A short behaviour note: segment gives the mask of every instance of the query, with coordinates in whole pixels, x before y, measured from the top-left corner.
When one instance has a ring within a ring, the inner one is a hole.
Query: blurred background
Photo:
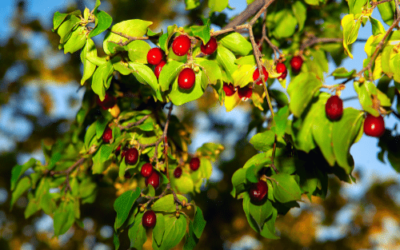
[[[0,244],[0,250],[17,249],[27,250],[44,249],[84,249],[107,250],[113,249],[112,239],[115,214],[112,206],[115,198],[115,188],[105,186],[98,191],[102,194],[93,204],[81,206],[84,229],[75,226],[58,239],[53,237],[52,218],[42,213],[25,220],[23,213],[28,200],[21,196],[11,212],[9,206],[11,195],[9,190],[11,170],[15,164],[22,164],[32,157],[44,161],[41,149],[41,140],[49,143],[68,130],[79,108],[85,90],[78,88],[82,70],[79,53],[65,55],[57,49],[58,36],[51,32],[54,11],[67,12],[77,9],[93,8],[96,0],[1,0],[0,15]],[[248,226],[242,207],[242,202],[230,197],[232,173],[246,162],[256,152],[248,142],[254,132],[247,133],[252,113],[251,103],[246,103],[228,114],[217,102],[209,90],[199,101],[174,109],[174,113],[192,130],[193,141],[189,149],[193,151],[205,142],[220,142],[226,147],[220,161],[214,164],[211,181],[195,199],[204,212],[207,225],[197,249],[400,249],[400,175],[389,165],[377,160],[378,140],[364,136],[351,150],[356,163],[357,184],[347,184],[331,178],[327,200],[314,199],[311,204],[305,197],[300,208],[292,209],[286,216],[278,218],[277,225],[281,240],[267,240],[258,235]],[[206,1],[202,1],[201,7],[192,11],[186,11],[183,1],[147,0],[103,0],[100,9],[112,15],[114,23],[128,19],[142,19],[154,21],[153,30],[164,29],[175,22],[179,26],[197,22],[201,14],[207,15]],[[354,60],[346,59],[342,65],[348,68],[360,70],[364,59],[363,42],[353,45]],[[246,8],[246,0],[230,0],[230,6],[235,9],[223,11],[229,18]],[[368,38],[371,34],[370,24],[361,29],[359,38]],[[343,99],[357,96],[350,85],[342,94]],[[386,127],[392,129],[397,121],[389,116],[385,119]],[[348,100],[344,105],[360,108],[358,100]],[[103,36],[93,38],[97,46],[101,47]],[[335,80],[330,76],[325,84],[334,84]],[[128,239],[122,239],[122,246],[128,246]],[[279,83],[273,83],[273,88],[282,89]],[[337,66],[330,62],[330,73]],[[145,249],[151,249],[151,242],[146,242]],[[377,10],[372,16],[380,20]]]

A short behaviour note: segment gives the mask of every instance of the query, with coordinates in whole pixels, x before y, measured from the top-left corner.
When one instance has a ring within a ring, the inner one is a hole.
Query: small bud
[[[267,181],[267,177],[264,175],[262,175],[260,179],[261,180],[265,182]]]
[[[359,81],[360,83],[364,83],[365,82],[365,78],[364,77],[360,77]]]
[[[180,214],[177,210],[176,214],[176,218],[179,218],[180,216]]]
[[[186,207],[189,211],[191,208],[191,206],[190,205]]]
[[[183,33],[184,32],[184,28],[183,27],[179,27],[178,30],[179,32]]]
[[[115,118],[116,118],[118,117],[120,113],[120,109],[118,105],[116,104],[111,108],[109,110],[110,114]]]
[[[197,73],[201,70],[200,69],[198,66],[194,66],[193,70],[195,70],[193,71]]]
[[[142,213],[145,209],[145,207],[143,205],[141,208],[140,206],[140,210]]]
[[[186,200],[182,200],[182,205],[185,206],[186,204]]]

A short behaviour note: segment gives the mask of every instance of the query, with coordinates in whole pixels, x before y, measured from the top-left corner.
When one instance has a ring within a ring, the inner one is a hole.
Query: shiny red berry
[[[172,45],[172,49],[175,54],[179,56],[182,56],[188,53],[189,50],[191,45],[191,42],[188,36],[184,35],[179,35],[181,36],[176,37],[173,42]]]
[[[153,48],[148,51],[147,58],[148,63],[154,65],[158,65],[162,60],[164,54],[162,50],[159,48]]]
[[[257,203],[262,201],[267,195],[268,191],[268,187],[265,181],[259,180],[258,183],[253,183],[249,191],[250,198],[252,202]]]
[[[150,210],[149,210],[145,212],[142,218],[142,225],[146,228],[153,228],[156,224],[156,215],[154,211]]]
[[[343,113],[343,102],[342,100],[339,96],[335,95],[333,96],[331,96],[327,101],[325,107],[326,114],[330,120],[336,120],[340,119]]]
[[[121,158],[124,158],[127,152],[127,151],[125,148],[123,151],[122,149]]]
[[[242,88],[239,88],[238,92],[239,98],[243,100],[247,100],[247,99],[251,98],[252,94],[252,88],[250,86],[246,86]]]
[[[293,71],[295,72],[299,72],[301,68],[303,63],[303,59],[299,56],[295,56],[291,59],[290,63]]]
[[[286,78],[287,74],[287,68],[278,78],[278,80],[284,80]]]
[[[184,68],[180,73],[178,77],[178,86],[182,89],[186,89],[186,90],[190,89],[194,86],[195,82],[195,75],[194,71],[190,68]]]
[[[286,71],[287,70],[285,64],[284,64],[280,62],[278,64],[277,62],[276,69],[277,73],[282,73]]]
[[[174,171],[174,177],[176,178],[180,178],[182,174],[182,168],[181,167],[177,167]]]
[[[147,178],[146,177],[145,182],[146,186],[151,185],[156,189],[159,187],[160,182],[160,178],[158,173],[156,172],[158,171],[153,171],[151,175]]]
[[[256,80],[260,77],[259,69],[257,68],[256,68],[253,74],[253,81],[256,81],[255,83],[258,85],[262,85],[263,84],[262,79],[259,79],[257,82]],[[267,72],[265,67],[263,65],[262,67],[264,78],[265,83],[268,79],[268,72]]]
[[[162,69],[166,63],[166,62],[162,60],[159,64],[157,64],[154,70],[154,72],[157,78],[158,79]]]
[[[126,149],[125,158],[125,163],[128,165],[135,165],[137,163],[139,154],[137,149],[135,148],[131,148],[127,150]]]
[[[103,142],[106,143],[110,143],[110,142],[112,138],[112,129],[108,127],[107,127],[103,133],[102,138]]]
[[[99,106],[104,110],[106,110],[113,107],[116,103],[116,99],[115,97],[111,95],[106,92],[105,97],[103,101],[102,102],[98,96],[96,101]]]
[[[191,159],[189,165],[191,170],[194,171],[198,170],[200,166],[200,159],[197,157],[195,157]]]
[[[218,45],[217,46],[217,41],[215,37],[211,37],[209,41],[204,45],[202,42],[201,48],[201,52],[205,54],[205,55],[209,55],[213,54],[216,50]]]
[[[235,87],[231,84],[224,83],[223,88],[224,91],[226,96],[230,96],[234,95],[236,91]]]
[[[150,177],[153,172],[153,167],[150,163],[146,163],[142,166],[141,171],[141,175],[146,178]]]
[[[364,133],[369,136],[376,137],[380,137],[384,134],[385,130],[385,126],[383,117],[382,116],[376,117],[370,114],[368,114],[364,122]]]

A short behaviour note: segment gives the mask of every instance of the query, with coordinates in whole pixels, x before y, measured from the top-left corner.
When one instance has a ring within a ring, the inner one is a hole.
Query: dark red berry
[[[226,96],[230,96],[234,95],[236,91],[235,87],[231,84],[224,83],[223,88],[224,91]]]
[[[157,64],[154,70],[154,72],[157,78],[158,79],[162,69],[166,63],[166,62],[162,60],[159,64]]]
[[[151,185],[156,189],[159,187],[160,182],[160,178],[158,173],[156,172],[158,171],[153,171],[151,175],[147,178],[146,177],[145,182],[146,186]]]
[[[287,74],[287,68],[278,78],[278,80],[284,80],[286,78]]]
[[[110,143],[110,142],[112,138],[112,129],[108,127],[107,127],[103,133],[102,138],[103,142],[106,143]]]
[[[200,166],[200,159],[197,157],[195,157],[191,159],[189,165],[191,170],[194,171],[198,170]]]
[[[369,136],[376,137],[380,137],[384,134],[385,130],[385,126],[383,117],[381,116],[376,117],[370,114],[368,114],[364,122],[364,133]]]
[[[173,42],[172,45],[172,49],[175,54],[179,56],[182,56],[188,53],[189,50],[191,45],[191,42],[188,36],[184,35],[179,35],[181,36],[176,37]]]
[[[125,160],[126,164],[129,165],[135,165],[137,163],[139,154],[137,149],[135,148],[131,148],[127,150],[126,149]]]
[[[250,198],[252,202],[257,203],[262,201],[266,196],[268,192],[268,187],[265,181],[259,180],[258,183],[253,183],[249,191]]]
[[[209,41],[204,45],[202,42],[201,48],[201,52],[205,54],[205,55],[209,55],[213,54],[216,50],[218,45],[217,46],[217,41],[215,37],[211,37]]]
[[[112,96],[106,92],[105,97],[103,101],[102,102],[98,96],[96,101],[99,106],[104,110],[106,110],[113,107],[116,103],[116,98]]]
[[[253,74],[253,81],[257,81],[255,82],[257,85],[261,85],[263,84],[262,79],[257,80],[260,76],[259,70],[260,69],[256,68]],[[265,83],[268,79],[268,72],[267,72],[265,67],[263,65],[262,67],[264,78]]]
[[[132,174],[128,171],[126,171],[124,175],[125,180],[126,179],[130,179],[132,176]]]
[[[245,101],[246,100],[250,98],[251,98],[252,94],[252,88],[250,86],[246,86],[242,88],[239,88],[238,92],[239,98]]]
[[[162,61],[163,55],[163,51],[159,48],[153,48],[151,49],[150,49],[147,55],[147,59],[148,63],[153,65],[157,65]]]
[[[291,59],[290,63],[293,71],[295,72],[299,72],[301,68],[303,63],[303,59],[299,56],[295,56]]]
[[[182,174],[182,168],[181,167],[177,167],[174,171],[174,177],[176,178],[180,178]]]
[[[115,148],[115,153],[117,157],[120,153],[121,151],[121,146],[120,144],[117,148],[116,150]]]
[[[282,73],[286,71],[286,68],[285,64],[284,64],[280,62],[278,64],[277,62],[276,69],[277,73]]]
[[[125,148],[123,151],[122,149],[121,158],[124,158],[127,152],[127,151]]]
[[[145,212],[142,218],[142,225],[147,228],[153,228],[156,224],[156,215],[154,211],[150,210],[149,210]]]
[[[190,68],[184,68],[180,73],[178,77],[178,86],[183,89],[190,89],[194,86],[195,82],[195,75],[194,71]]]
[[[146,178],[150,177],[153,172],[153,168],[152,164],[148,163],[146,163],[142,166],[141,171],[141,175]]]
[[[343,102],[342,100],[339,96],[335,95],[333,96],[331,96],[327,101],[325,107],[326,114],[330,120],[336,120],[340,119],[343,113]]]

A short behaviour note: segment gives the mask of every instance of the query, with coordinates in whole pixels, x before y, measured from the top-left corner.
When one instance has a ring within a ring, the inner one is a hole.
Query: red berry
[[[218,45],[217,46],[217,41],[215,37],[211,37],[211,38],[208,43],[205,44],[205,46],[202,42],[201,49],[202,53],[206,54],[204,55],[209,55],[213,54],[216,50]]]
[[[116,150],[115,148],[115,153],[117,157],[120,153],[121,151],[121,146],[120,144],[117,148]]]
[[[366,135],[374,137],[379,137],[383,135],[385,131],[385,127],[384,120],[382,116],[376,117],[370,114],[368,114],[364,122],[364,131]]]
[[[184,35],[179,35],[181,36],[176,37],[173,42],[172,45],[172,49],[175,54],[179,56],[182,56],[188,53],[189,50],[191,45],[191,42],[188,36]]]
[[[251,98],[252,94],[252,88],[248,86],[246,86],[242,88],[239,88],[238,92],[239,98],[245,101],[246,100],[250,98]]]
[[[128,171],[126,171],[124,175],[125,180],[126,179],[130,179],[132,176],[132,174]]]
[[[129,165],[135,165],[137,163],[139,154],[137,149],[135,148],[131,148],[127,150],[126,149],[125,160],[126,164]]]
[[[162,69],[166,63],[166,62],[162,60],[159,64],[157,64],[154,70],[154,72],[157,78],[158,79]]]
[[[259,69],[257,68],[256,68],[253,74],[253,81],[256,81],[257,86],[258,85],[262,85],[263,83],[261,79],[260,78],[257,82],[256,80],[260,77]],[[267,72],[265,67],[263,65],[262,67],[264,78],[265,83],[268,79],[268,72]]]
[[[195,75],[194,71],[190,68],[184,68],[180,73],[178,77],[178,86],[183,89],[190,89],[194,86],[195,82]]]
[[[284,80],[286,78],[287,74],[287,68],[278,78],[278,80]]]
[[[197,157],[195,157],[191,159],[189,165],[191,170],[194,171],[198,170],[200,166],[200,159]]]
[[[107,127],[104,132],[102,136],[102,139],[104,143],[110,143],[110,142],[112,138],[112,129],[108,127]]]
[[[98,96],[97,95],[97,100],[96,100],[98,105],[104,110],[106,110],[113,107],[116,103],[116,98],[112,96],[106,92],[105,97],[103,101],[102,102]]]
[[[336,120],[340,119],[343,113],[343,102],[341,98],[336,95],[332,96],[327,100],[325,107],[326,114],[330,120]]]
[[[147,228],[153,228],[155,226],[156,222],[156,215],[154,211],[150,210],[149,210],[145,212],[142,218],[142,225]]]
[[[290,63],[293,71],[296,72],[300,71],[301,68],[303,63],[303,59],[299,56],[295,56],[291,59]]]
[[[284,64],[280,62],[278,64],[277,62],[276,69],[277,73],[282,73],[286,71],[286,68],[285,64]]]
[[[235,87],[231,84],[224,83],[223,88],[224,91],[226,96],[230,96],[234,95],[236,91]]]
[[[180,178],[180,177],[182,174],[182,168],[181,167],[177,167],[174,171],[174,177],[176,178]]]
[[[146,178],[150,177],[153,171],[153,167],[150,163],[146,163],[142,166],[141,171],[141,175]]]
[[[151,185],[156,189],[159,187],[160,182],[160,178],[158,173],[156,172],[158,171],[153,171],[151,175],[147,178],[146,177],[145,182],[146,186]]]
[[[122,149],[121,158],[121,159],[124,158],[127,152],[127,151],[125,148],[123,151]]]
[[[253,183],[249,191],[250,198],[252,202],[257,203],[262,201],[266,196],[268,192],[268,187],[265,181],[259,180],[258,183]]]
[[[147,58],[148,63],[153,65],[157,65],[162,61],[163,55],[163,51],[159,48],[153,48],[148,51]]]

